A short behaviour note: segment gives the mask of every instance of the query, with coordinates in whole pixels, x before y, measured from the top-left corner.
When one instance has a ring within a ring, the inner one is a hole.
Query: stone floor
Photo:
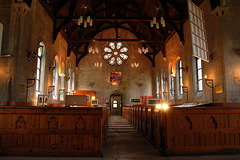
[[[124,119],[120,117],[110,117],[109,130],[108,128],[107,140],[104,152],[103,158],[90,158],[68,157],[31,157],[0,157],[0,160],[57,160],[55,159],[64,160],[240,160],[240,155],[215,155],[193,156],[182,156],[168,157],[164,157],[159,150],[158,150],[146,139],[140,134]]]

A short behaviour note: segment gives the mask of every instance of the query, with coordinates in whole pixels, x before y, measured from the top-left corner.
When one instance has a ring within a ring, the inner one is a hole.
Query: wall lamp
[[[37,54],[36,52],[28,52],[28,58],[29,62],[30,60],[35,58]]]
[[[186,68],[182,67],[179,69],[183,69],[182,70],[187,72],[188,71],[188,67],[184,67]]]
[[[49,71],[52,70],[56,69],[55,68],[55,66],[50,66],[49,69]]]
[[[70,76],[67,76],[66,79],[67,82],[70,78]]]
[[[30,78],[32,79],[27,79],[27,85],[26,89],[27,87],[26,94],[26,101],[27,103],[28,95],[28,88],[30,88],[34,86],[35,84],[36,78]]]
[[[207,75],[204,76],[205,80],[205,83],[208,87],[212,89],[212,101],[214,104],[214,88],[213,79],[209,79],[208,80]]]
[[[48,86],[48,94],[53,92],[55,88],[55,86]]]
[[[65,89],[59,89],[59,95],[63,95],[63,94],[65,91]]]
[[[162,79],[163,81],[167,81],[167,77],[163,77]]]

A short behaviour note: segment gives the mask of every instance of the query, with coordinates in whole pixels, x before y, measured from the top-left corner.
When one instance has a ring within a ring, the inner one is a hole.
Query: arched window
[[[61,67],[61,75],[60,86],[61,92],[59,93],[60,95],[60,100],[63,101],[64,101],[65,93],[64,95],[65,91],[64,87],[65,83],[65,64],[66,63],[62,62]]]
[[[68,72],[67,85],[67,94],[70,95],[71,91],[71,70],[69,67]]]
[[[156,79],[156,93],[158,99],[160,96],[160,79],[159,72],[157,72]]]
[[[169,98],[172,99],[174,98],[174,77],[173,68],[172,64],[170,64],[169,79]]]
[[[2,43],[3,31],[3,25],[4,24],[0,23],[0,56],[1,54],[2,47]]]
[[[43,42],[42,41],[39,45],[37,56],[37,65],[36,80],[36,91],[37,95],[43,92],[44,88],[44,84],[45,68],[45,46]]]
[[[178,76],[178,89],[179,95],[182,95],[183,93],[183,87],[182,89],[183,83],[183,81],[182,70],[183,72],[182,67],[182,60],[180,59],[181,60],[177,61]]]
[[[197,70],[197,87],[198,91],[202,91],[203,89],[203,83],[202,80],[203,82],[202,77],[202,66],[201,59],[200,58],[196,58]]]
[[[165,100],[165,85],[166,79],[164,69],[162,69],[161,76],[161,90],[162,100]]]
[[[58,79],[59,65],[58,57],[56,55],[54,63],[53,76],[53,86],[55,86],[53,92],[53,99],[57,100],[58,98]]]
[[[72,76],[72,90],[75,90],[75,73],[73,71]]]

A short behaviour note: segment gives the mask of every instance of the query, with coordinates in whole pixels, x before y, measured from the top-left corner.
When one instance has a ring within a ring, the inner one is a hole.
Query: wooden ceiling
[[[122,40],[129,41],[138,41],[145,47],[150,47],[151,52],[144,55],[151,61],[153,66],[155,66],[155,56],[161,51],[164,57],[166,56],[165,49],[165,43],[175,31],[184,45],[183,24],[186,20],[188,15],[187,6],[187,0],[39,0],[54,22],[53,35],[53,43],[60,31],[64,36],[68,43],[68,57],[72,51],[76,54],[77,60],[77,66],[81,59],[88,54],[88,46],[97,34],[107,29],[114,28],[116,35],[116,39],[108,39],[118,41]],[[118,29],[124,29],[134,34],[138,39],[121,39],[118,35]],[[93,20],[93,25],[85,28],[83,25],[78,25],[78,19],[81,15],[85,20],[89,15]],[[153,17],[157,17],[157,21],[160,22],[160,17],[164,17],[167,26],[163,27],[161,24],[158,30],[155,25],[151,28],[150,23]],[[192,0],[196,5],[200,5],[203,0]],[[97,39],[100,41],[104,41],[105,39]]]

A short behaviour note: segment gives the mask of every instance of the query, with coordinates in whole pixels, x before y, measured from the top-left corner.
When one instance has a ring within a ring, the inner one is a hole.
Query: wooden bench
[[[177,154],[192,154],[215,153],[239,153],[240,149],[240,104],[231,106],[230,104],[216,104],[214,105],[209,105],[198,107],[170,107],[167,111],[158,110],[151,106],[142,105],[138,105],[130,107],[124,107],[123,112],[123,116],[130,122],[160,149],[166,154],[170,155]]]
[[[109,111],[104,108],[98,108],[56,107],[40,107],[6,106],[2,106],[0,109],[0,155],[46,156],[102,156],[103,152],[104,138],[108,121]]]

